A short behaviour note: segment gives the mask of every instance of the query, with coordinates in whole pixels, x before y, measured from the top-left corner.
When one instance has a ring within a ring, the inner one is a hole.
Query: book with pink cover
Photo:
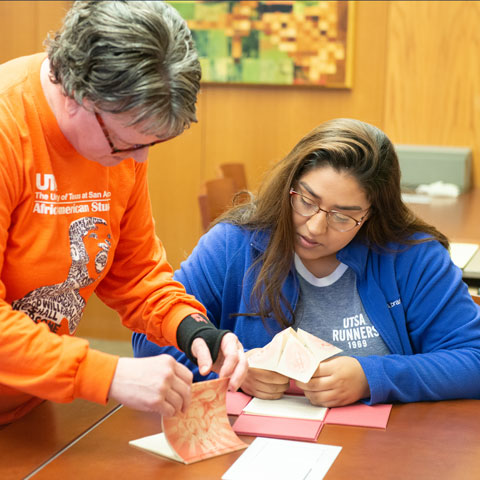
[[[392,406],[391,404],[379,404],[371,406],[361,403],[356,403],[356,404],[340,407],[335,407],[329,409],[324,420],[325,424],[331,424],[368,427],[385,429],[387,425]]]
[[[309,420],[278,417],[273,417],[257,415],[251,415],[242,413],[233,424],[233,429],[237,434],[242,435],[256,436],[316,442],[323,426],[323,422],[319,420]]]
[[[134,447],[183,463],[188,464],[241,449],[246,448],[247,444],[240,440],[230,425],[226,410],[226,395],[229,378],[222,378],[213,380],[196,383],[192,385],[192,397],[190,406],[185,413],[181,412],[170,418],[162,418],[162,433],[141,438],[128,442]]]
[[[272,341],[252,355],[248,359],[249,367],[274,371],[282,374],[292,379],[301,381],[305,383],[309,381],[316,370],[320,362],[342,351],[342,350],[315,336],[299,328],[296,332],[291,327],[282,331],[275,335]]]

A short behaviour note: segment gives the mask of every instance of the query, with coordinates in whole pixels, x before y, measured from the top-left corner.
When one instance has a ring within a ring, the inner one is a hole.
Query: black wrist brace
[[[191,346],[195,338],[201,337],[206,343],[209,349],[213,362],[215,362],[217,358],[220,349],[221,341],[224,335],[230,331],[226,330],[218,330],[204,315],[198,314],[193,314],[184,318],[178,327],[176,335],[178,346],[186,355],[188,359],[197,364],[197,359],[192,355]]]

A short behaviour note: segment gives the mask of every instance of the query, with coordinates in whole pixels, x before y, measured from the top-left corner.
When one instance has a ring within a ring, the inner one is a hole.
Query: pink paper
[[[323,422],[318,420],[290,419],[292,418],[260,416],[256,415],[241,414],[234,423],[232,427],[235,432],[240,435],[245,435],[266,437],[295,440],[315,442],[317,439],[323,426]]]
[[[228,415],[240,415],[244,407],[249,403],[252,398],[251,396],[246,394],[242,392],[233,392],[227,391],[226,396],[226,410]]]
[[[356,404],[340,407],[329,408],[324,421],[325,424],[331,424],[368,427],[385,429],[387,425],[392,406],[391,404],[380,404],[371,406],[361,403],[356,403]]]
[[[296,380],[290,379],[290,383],[288,388],[285,392],[285,394],[294,395],[304,396],[304,391],[300,388],[297,385],[295,381]]]

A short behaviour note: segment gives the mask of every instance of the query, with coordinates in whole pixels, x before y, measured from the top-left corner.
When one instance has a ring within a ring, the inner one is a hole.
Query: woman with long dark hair
[[[399,164],[393,145],[384,133],[372,125],[354,119],[337,119],[322,124],[303,137],[289,154],[268,173],[255,198],[249,204],[236,206],[222,216],[201,239],[191,255],[174,276],[207,307],[209,318],[220,328],[229,329],[236,333],[249,355],[268,343],[276,333],[290,326],[299,327],[342,349],[342,354],[321,363],[309,383],[296,382],[312,403],[329,407],[348,404],[361,400],[371,403],[403,402],[480,397],[480,311],[471,298],[459,270],[450,260],[447,237],[423,221],[406,206],[401,197]],[[279,398],[288,387],[289,379],[275,372],[250,368],[241,390],[261,398]],[[197,380],[201,379],[194,365],[173,349],[159,349],[136,333],[132,342],[137,357],[170,352],[193,369]]]

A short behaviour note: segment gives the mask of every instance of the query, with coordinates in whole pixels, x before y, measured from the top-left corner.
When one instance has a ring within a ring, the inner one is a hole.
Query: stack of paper
[[[247,414],[241,414],[237,419],[233,425],[233,429],[237,434],[242,435],[276,438],[312,442],[316,442],[323,426],[323,421],[306,420],[295,418],[272,417]]]
[[[306,397],[285,395],[281,398],[274,400],[266,400],[254,398],[247,404],[233,425],[233,429],[237,434],[278,438],[315,442],[323,426],[323,422],[327,409],[323,407],[313,406]]]
[[[233,430],[240,435],[260,436],[313,442],[317,440],[324,424],[330,424],[379,428],[386,428],[392,406],[391,404],[382,404],[371,406],[361,403],[341,407],[327,408],[312,405],[306,397],[286,395],[280,399],[274,400],[265,400],[254,398],[247,404],[233,425]]]

